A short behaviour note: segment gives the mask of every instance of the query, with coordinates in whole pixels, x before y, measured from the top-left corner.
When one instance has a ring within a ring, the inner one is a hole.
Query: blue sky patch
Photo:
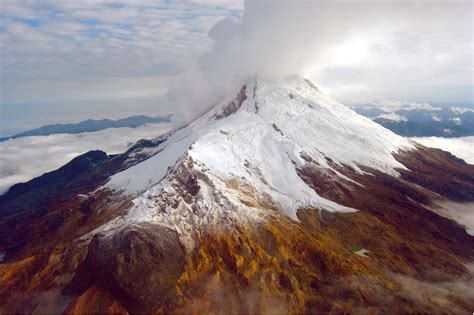
[[[14,17],[15,20],[19,21],[28,25],[32,27],[39,27],[42,23],[43,22],[39,19],[29,19],[18,17]]]

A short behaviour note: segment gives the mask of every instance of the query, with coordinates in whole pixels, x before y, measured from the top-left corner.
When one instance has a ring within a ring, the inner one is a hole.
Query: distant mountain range
[[[103,119],[99,120],[89,119],[78,123],[60,124],[56,124],[46,125],[39,128],[16,134],[12,136],[0,138],[0,142],[7,141],[7,140],[30,136],[45,136],[55,134],[60,134],[64,133],[69,134],[74,134],[86,132],[93,132],[109,128],[120,128],[124,127],[135,128],[148,123],[157,123],[170,122],[171,115],[151,117],[143,115],[136,116],[132,116],[117,120]]]
[[[373,103],[360,105],[353,107],[356,112],[369,118],[396,133],[403,136],[414,137],[429,137],[433,136],[442,137],[461,137],[474,135],[474,109],[457,107],[441,108],[422,103],[402,102],[397,103],[393,102],[383,102],[381,103]]]

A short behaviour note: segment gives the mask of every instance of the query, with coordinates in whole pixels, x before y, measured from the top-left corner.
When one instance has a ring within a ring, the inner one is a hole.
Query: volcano
[[[230,95],[192,123],[151,140],[141,140],[123,154],[111,156],[99,151],[88,152],[57,170],[13,187],[0,198],[1,308],[2,312],[105,313],[340,313],[470,313],[474,308],[472,289],[474,282],[474,236],[471,217],[474,211],[474,166],[444,151],[428,148],[399,136],[325,95],[309,80],[294,76],[281,81],[249,80],[235,95]]]

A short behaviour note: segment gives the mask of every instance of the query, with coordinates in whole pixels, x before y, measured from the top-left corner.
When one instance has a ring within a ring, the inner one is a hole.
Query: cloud
[[[471,3],[436,3],[429,1],[410,2],[308,1],[269,1],[247,0],[241,18],[227,17],[216,23],[208,34],[214,44],[211,50],[201,56],[194,71],[188,74],[170,90],[170,97],[187,119],[193,118],[228,93],[233,91],[246,80],[255,75],[272,79],[294,74],[309,76],[326,91],[341,99],[359,100],[391,98],[408,99],[430,99],[443,100],[450,97],[472,100],[472,49],[473,41],[471,24],[473,12]],[[188,114],[191,104],[194,109],[194,115]]]
[[[125,151],[130,145],[143,138],[154,138],[171,129],[171,124],[150,124],[135,128],[112,128],[103,130],[96,132],[76,134],[62,134],[46,136],[37,136],[20,138],[7,141],[0,143],[0,194],[4,193],[8,188],[14,184],[27,181],[35,177],[58,168],[65,164],[75,157],[90,150],[100,149],[109,154],[116,154]]]
[[[463,159],[468,163],[474,165],[474,136],[469,136],[467,137],[453,138],[431,137],[415,137],[410,139],[420,143],[428,147],[438,148],[446,151],[450,152],[456,156]]]
[[[0,16],[3,22],[0,28],[0,39],[2,46],[1,70],[2,74],[2,102],[21,103],[25,97],[24,91],[28,89],[31,100],[37,95],[47,100],[61,93],[60,85],[77,86],[78,93],[73,89],[68,89],[70,99],[78,100],[83,98],[82,90],[88,90],[89,82],[105,84],[116,78],[130,79],[163,76],[165,79],[182,72],[188,65],[193,63],[198,55],[209,49],[210,41],[207,37],[208,30],[217,21],[226,16],[237,15],[242,5],[241,1],[145,1],[67,1],[51,0],[29,1],[7,1],[1,3]],[[168,87],[166,80],[154,80],[157,91]],[[99,93],[96,89],[89,92],[87,99],[102,98],[104,93]],[[129,93],[134,94],[144,92],[138,85],[127,86]],[[117,99],[124,90],[120,85],[109,90]]]
[[[474,264],[470,261],[463,265],[464,269],[461,275],[453,276],[440,269],[424,269],[423,274],[416,277],[394,272],[386,269],[385,275],[392,279],[395,283],[396,290],[387,287],[386,284],[381,284],[378,279],[370,276],[362,275],[352,275],[345,277],[339,277],[333,281],[340,286],[336,288],[341,292],[346,292],[351,289],[359,293],[363,287],[364,296],[369,296],[372,303],[369,305],[354,300],[351,310],[354,314],[383,313],[403,312],[404,308],[422,309],[426,312],[440,312],[447,310],[455,314],[459,314],[466,313],[469,309],[469,302],[473,301],[474,295],[472,288],[474,284]],[[432,309],[426,309],[428,304]]]
[[[393,121],[404,122],[408,121],[407,120],[407,118],[403,116],[399,115],[395,113],[389,113],[385,114],[381,114],[373,118],[373,119],[377,119],[377,118],[381,119],[385,119]]]
[[[409,111],[416,110],[428,110],[432,111],[437,110],[441,110],[441,108],[433,106],[428,103],[421,103],[408,101],[386,100],[378,101],[370,102],[366,104],[359,105],[358,107],[362,107],[368,109],[376,107],[389,112],[395,112],[399,110],[405,110]]]
[[[401,286],[399,294],[401,296],[406,300],[415,304],[420,303],[421,305],[429,301],[432,306],[449,309],[454,313],[462,313],[467,310],[463,308],[462,303],[458,303],[452,296],[458,296],[468,301],[472,301],[474,297],[474,292],[472,288],[474,284],[474,264],[470,263],[465,266],[467,271],[463,276],[453,279],[433,282],[425,281],[399,274],[393,274],[394,278],[398,281]],[[444,273],[436,270],[432,270],[433,276],[436,276],[440,278],[447,277]]]
[[[254,74],[271,78],[292,74],[308,76],[322,89],[338,99],[347,102],[365,102],[380,99],[407,99],[422,102],[473,102],[473,31],[471,26],[474,11],[470,2],[437,2],[429,1],[403,2],[381,1],[376,2],[344,1],[247,1],[237,0],[116,1],[102,0],[93,1],[25,0],[2,2],[0,36],[2,47],[2,103],[23,103],[26,97],[24,91],[28,90],[29,100],[56,101],[59,97],[90,102],[94,99],[120,98],[127,88],[127,95],[154,95],[153,86],[160,92],[172,85],[169,98],[186,120],[191,119]],[[105,91],[88,87],[106,85],[116,78],[128,79],[155,78],[145,89],[138,85],[109,85]],[[185,78],[174,84],[175,77],[183,74]],[[64,106],[73,106],[65,99]],[[65,84],[67,93],[61,92]]]
[[[435,212],[445,217],[450,218],[454,220],[463,226],[468,234],[474,236],[474,203],[462,203],[447,201],[436,201],[430,208]]]
[[[452,108],[451,106],[451,111],[456,114],[463,114],[467,112],[474,112],[474,109],[468,108],[466,108],[454,106]]]

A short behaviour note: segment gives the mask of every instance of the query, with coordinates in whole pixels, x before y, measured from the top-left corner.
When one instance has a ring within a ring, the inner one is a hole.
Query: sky
[[[164,114],[173,112],[185,120],[191,119],[250,77],[256,75],[277,78],[291,74],[299,74],[310,78],[324,91],[339,100],[348,103],[395,100],[457,104],[474,104],[473,83],[473,2],[444,1],[376,1],[273,1],[205,0],[128,1],[92,0],[65,1],[57,0],[2,0],[0,4],[0,137],[47,123],[76,121],[89,118],[117,118],[135,114]]]
[[[0,76],[1,83],[0,106],[0,135],[5,135],[22,129],[34,127],[46,123],[75,121],[90,118],[118,118],[136,113],[155,114],[169,113],[170,109],[165,107],[164,100],[169,84],[180,74],[187,71],[199,56],[211,46],[207,33],[211,26],[222,18],[230,16],[240,17],[243,5],[241,1],[226,0],[202,1],[91,1],[87,0],[71,1],[43,1],[1,0],[0,5]]]

